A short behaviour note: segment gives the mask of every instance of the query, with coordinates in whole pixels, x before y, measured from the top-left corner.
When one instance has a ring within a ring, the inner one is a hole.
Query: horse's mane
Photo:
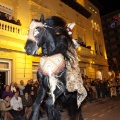
[[[65,21],[61,18],[56,16],[52,16],[48,18],[44,21],[47,25],[53,26],[51,27],[55,27],[59,26],[64,28],[65,26],[66,28],[66,24]]]
[[[55,41],[51,42],[47,44],[54,44],[52,43],[54,42],[55,46],[54,51],[52,51],[52,55],[53,54],[61,53],[66,59],[69,59],[69,56],[67,55],[67,51],[69,51],[68,49],[71,44],[73,46],[72,38],[71,37],[68,33],[67,28],[66,30],[67,26],[66,28],[66,23],[62,18],[55,16],[51,16],[51,17],[46,19],[44,22],[44,24],[45,24],[50,27],[46,28],[51,34],[53,38],[53,40]],[[47,46],[49,45],[45,45]],[[71,50],[70,52],[72,52]]]

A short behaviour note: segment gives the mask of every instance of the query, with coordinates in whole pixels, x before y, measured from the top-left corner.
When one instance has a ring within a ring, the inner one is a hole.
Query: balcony
[[[97,55],[96,55],[93,60],[95,61],[95,64],[108,66],[107,59],[105,59],[105,56]]]
[[[82,56],[80,57],[84,57],[93,58],[95,56],[94,51],[88,48],[80,46],[77,50],[78,55]]]
[[[26,36],[28,32],[28,28],[24,28],[20,26],[7,22],[0,20],[0,35],[14,38],[24,40],[26,40]]]
[[[0,20],[0,37],[1,35],[0,40],[0,49],[8,49],[18,51],[24,52],[24,45],[27,38],[28,29],[14,24]]]

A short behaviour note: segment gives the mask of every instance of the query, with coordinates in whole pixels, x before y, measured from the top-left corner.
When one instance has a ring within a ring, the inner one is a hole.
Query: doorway
[[[11,60],[0,59],[0,84],[8,84],[8,86],[11,82]]]
[[[2,98],[2,93],[4,89],[4,84],[6,84],[6,72],[1,72],[0,70],[0,98]]]
[[[0,86],[3,84],[5,84],[6,78],[6,72],[1,72],[0,70]]]

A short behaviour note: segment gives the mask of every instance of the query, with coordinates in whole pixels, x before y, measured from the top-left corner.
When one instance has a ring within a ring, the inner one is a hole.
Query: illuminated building
[[[68,23],[73,22],[77,23],[73,31],[73,38],[76,39],[80,39],[84,44],[78,48],[77,52],[79,57],[81,72],[82,73],[86,74],[88,77],[92,78],[96,78],[96,72],[99,71],[101,72],[104,78],[107,77],[108,68],[106,51],[105,48],[102,30],[100,17],[98,8],[93,5],[89,0],[68,0],[71,2],[69,3],[66,2],[62,0],[10,0],[8,1],[2,0],[0,2],[0,10],[5,13],[9,14],[9,17],[14,16],[15,20],[20,19],[22,26],[15,25],[8,22],[7,22],[0,20],[0,71],[2,72],[7,84],[8,84],[12,81],[19,83],[20,80],[24,80],[25,82],[29,79],[33,78],[34,80],[36,77],[36,73],[38,66],[40,58],[26,55],[24,49],[24,45],[26,41],[29,25],[32,19],[39,19],[41,13],[45,15],[45,19],[46,18],[52,15],[56,15],[61,17]]]

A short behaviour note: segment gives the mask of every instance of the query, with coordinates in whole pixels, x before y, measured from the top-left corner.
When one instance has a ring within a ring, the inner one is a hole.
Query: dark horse
[[[37,51],[41,46],[42,50],[42,53],[38,55],[40,56],[41,56],[40,65],[37,73],[37,77],[40,84],[40,86],[38,92],[37,97],[33,105],[33,109],[32,120],[38,120],[39,118],[39,108],[42,102],[46,95],[48,96],[46,102],[47,106],[47,110],[48,120],[61,120],[60,110],[55,107],[55,104],[57,100],[58,99],[68,107],[68,111],[70,118],[70,120],[76,120],[77,117],[80,120],[82,120],[81,113],[79,107],[78,105],[77,107],[77,101],[78,99],[83,97],[84,100],[85,96],[83,95],[84,89],[83,90],[78,96],[77,88],[73,91],[72,92],[67,89],[66,74],[67,69],[66,65],[67,61],[72,61],[71,57],[73,53],[72,49],[69,49],[71,45],[73,49],[75,49],[73,43],[72,38],[68,33],[67,29],[66,24],[63,19],[60,18],[56,16],[53,16],[44,20],[44,16],[42,14],[40,20],[34,20],[31,22],[27,41],[25,47],[26,53],[29,55],[37,55]],[[82,99],[81,102],[83,101]]]

